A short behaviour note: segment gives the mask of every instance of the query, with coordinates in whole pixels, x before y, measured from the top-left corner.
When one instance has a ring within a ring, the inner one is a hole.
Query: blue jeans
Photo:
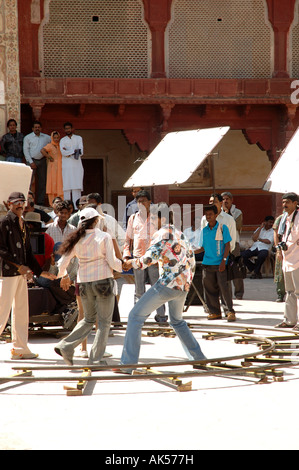
[[[62,349],[71,356],[74,352],[74,349],[86,338],[91,331],[97,319],[98,327],[91,350],[89,360],[89,364],[99,362],[102,358],[105,351],[110,329],[115,300],[113,289],[114,282],[112,278],[107,279],[82,283],[79,284],[79,293],[81,298],[84,311],[84,319],[79,322],[74,329],[68,336],[58,343],[57,347]]]
[[[206,359],[199,345],[182,316],[183,309],[187,293],[180,290],[171,289],[163,286],[159,281],[148,290],[134,306],[129,315],[128,322],[121,359],[121,364],[137,364],[139,358],[142,327],[147,317],[162,304],[168,302],[169,308],[170,325],[173,327],[187,355],[190,360],[199,360]]]
[[[158,264],[153,264],[155,265],[151,265],[145,269],[133,269],[134,273],[135,287],[134,303],[137,303],[144,294],[146,289],[146,284],[147,278],[152,286],[158,281],[159,277],[159,273]],[[157,307],[157,314],[161,317],[165,316],[165,306],[164,304]]]
[[[7,156],[6,159],[7,162],[22,163],[22,158],[11,156]]]

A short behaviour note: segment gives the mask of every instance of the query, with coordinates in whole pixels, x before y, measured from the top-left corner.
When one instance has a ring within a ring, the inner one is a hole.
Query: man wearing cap
[[[36,354],[32,353],[28,347],[28,318],[29,320],[28,303],[27,276],[36,275],[55,279],[55,276],[43,271],[42,271],[32,252],[29,231],[22,217],[25,203],[25,195],[19,192],[14,192],[10,194],[7,202],[9,210],[7,214],[0,220],[0,334],[2,333],[7,323],[11,310],[12,316],[12,339],[13,347],[11,354],[11,359],[26,359],[37,358]]]
[[[278,256],[282,257],[282,267],[284,275],[286,295],[284,317],[283,322],[275,326],[278,328],[292,328],[296,331],[299,331],[298,314],[299,284],[299,221],[298,198],[297,194],[289,192],[283,195],[282,198],[282,208],[286,213],[286,217],[283,217],[278,230],[282,237],[281,241],[276,247]]]

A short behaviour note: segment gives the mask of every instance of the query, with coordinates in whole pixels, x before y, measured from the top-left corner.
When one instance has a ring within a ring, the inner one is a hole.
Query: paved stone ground
[[[297,404],[299,380],[299,370],[296,366],[285,370],[284,381],[261,384],[249,377],[192,377],[192,391],[181,392],[157,382],[130,379],[126,380],[90,382],[81,397],[69,397],[63,388],[64,382],[8,383],[0,385],[1,414],[0,449],[10,450],[15,449],[49,450],[74,449],[113,451],[117,449],[137,452],[142,449],[150,450],[257,449],[299,449],[299,438],[296,430],[299,416]],[[271,328],[282,319],[284,304],[274,302],[276,297],[273,279],[260,280],[245,279],[245,295],[243,301],[234,301],[237,317],[236,330],[250,326],[255,328],[254,335],[269,336],[269,331],[262,328]],[[142,339],[140,362],[186,359],[183,350],[177,338],[151,337],[145,333]],[[257,346],[234,343],[234,337],[208,341],[202,338],[203,331],[195,333],[206,356],[210,358],[222,356],[243,354],[255,350]],[[55,365],[64,363],[52,350],[58,340],[52,335],[36,334],[30,337],[30,348],[39,354],[39,358],[30,364]],[[210,329],[218,325],[229,326],[225,320],[208,322],[201,306],[191,306],[185,316],[188,322],[206,325],[202,329]],[[107,350],[113,356],[106,361],[110,364],[117,364],[122,350],[124,331],[115,331],[109,339]],[[2,377],[13,374],[11,367],[19,364],[9,360],[10,344],[0,343],[0,368]],[[126,285],[123,289],[120,304],[121,319],[125,322],[133,302],[133,286]],[[54,376],[74,374],[74,372],[55,372]],[[84,364],[85,360],[76,357],[75,364]],[[88,341],[89,348],[93,340],[93,332]],[[35,371],[35,375],[50,374]],[[278,334],[274,329],[270,334]]]

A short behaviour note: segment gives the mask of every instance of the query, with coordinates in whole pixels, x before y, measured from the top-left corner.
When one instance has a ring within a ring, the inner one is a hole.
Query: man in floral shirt
[[[182,316],[185,300],[193,278],[195,269],[195,260],[191,245],[184,235],[173,226],[168,207],[165,203],[161,203],[150,210],[153,217],[157,218],[158,233],[156,232],[146,253],[140,258],[126,261],[124,268],[129,270],[132,266],[143,270],[151,264],[159,263],[159,272],[160,276],[156,284],[149,289],[134,306],[129,315],[124,345],[120,364],[136,364],[138,361],[140,348],[142,327],[147,317],[162,304],[168,302],[170,322],[180,340],[185,351],[191,360],[202,360],[206,359],[199,345]],[[126,373],[131,373],[131,369],[125,369]]]

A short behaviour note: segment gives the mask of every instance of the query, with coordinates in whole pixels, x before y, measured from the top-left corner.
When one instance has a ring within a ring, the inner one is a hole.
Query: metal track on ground
[[[9,377],[0,377],[0,384],[11,382],[46,382],[77,381],[82,384],[82,375],[31,376],[33,371],[84,371],[84,383],[89,381],[142,380],[155,380],[167,385],[175,383],[177,387],[177,380],[187,378],[202,378],[214,376],[221,377],[245,376],[263,383],[268,382],[270,376],[274,380],[283,380],[284,370],[294,367],[299,364],[299,333],[268,327],[261,327],[253,325],[235,323],[231,324],[216,324],[188,323],[189,327],[194,333],[202,333],[204,339],[217,340],[232,338],[236,344],[244,343],[257,346],[254,350],[246,353],[207,359],[202,361],[164,361],[145,363],[121,365],[102,365],[98,366],[82,365],[67,366],[58,364],[52,366],[20,364],[12,367],[12,371],[22,371]],[[160,325],[156,323],[146,322],[142,330],[150,335],[154,330],[167,335],[171,329],[169,325]],[[133,375],[125,375],[118,373],[111,373],[115,368],[122,369],[133,369]],[[115,329],[126,329],[126,322],[121,322],[122,326],[113,325]],[[255,330],[266,332],[266,336],[253,334]],[[179,385],[178,390],[190,390],[190,388],[183,388]],[[160,369],[165,367],[173,369],[165,371]],[[89,375],[85,374],[86,370],[93,373]],[[100,372],[100,374],[94,376],[94,372]],[[184,366],[184,370],[179,369]]]

